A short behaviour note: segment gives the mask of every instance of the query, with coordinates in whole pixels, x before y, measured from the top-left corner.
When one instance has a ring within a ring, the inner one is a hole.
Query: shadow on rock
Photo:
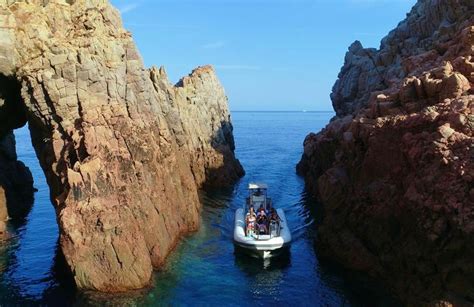
[[[313,219],[315,221],[311,229],[307,230],[314,240],[314,247],[315,253],[318,259],[321,279],[330,282],[334,277],[342,279],[342,286],[347,294],[351,305],[356,306],[402,306],[402,303],[389,292],[380,281],[372,277],[366,273],[348,269],[345,268],[329,254],[325,250],[325,245],[319,244],[318,235],[318,231],[324,219],[325,215],[324,206],[310,193],[305,189],[301,195],[302,204],[310,213],[309,219]]]
[[[209,167],[206,168],[206,181],[204,184],[204,189],[211,189],[215,187],[222,187],[231,186],[237,182],[241,178],[246,174],[239,160],[235,156],[235,146],[233,134],[233,127],[230,121],[222,121],[220,130],[216,131],[211,141],[211,145],[213,149],[222,155],[222,161],[219,167],[216,167],[209,163]]]
[[[22,226],[31,209],[34,202],[34,192],[36,191],[33,185],[34,181],[30,169],[22,162],[17,160],[15,137],[14,136],[12,131],[11,131],[0,140],[0,185],[5,192],[7,211],[12,224],[15,228]]]

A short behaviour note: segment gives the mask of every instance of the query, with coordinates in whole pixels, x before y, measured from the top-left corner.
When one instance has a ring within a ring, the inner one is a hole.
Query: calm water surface
[[[78,294],[61,268],[62,260],[57,254],[58,231],[54,211],[49,199],[49,191],[43,174],[30,144],[28,128],[23,128],[16,131],[19,158],[29,166],[35,178],[35,186],[39,191],[35,196],[35,204],[25,223],[11,230],[15,235],[0,253],[0,305],[43,304],[65,305],[70,304],[116,305],[120,304],[137,305],[267,305],[271,304],[282,305],[344,306],[365,305],[369,303],[392,304],[391,298],[384,296],[376,296],[355,290],[353,284],[349,285],[339,272],[319,262],[314,249],[314,215],[309,209],[314,203],[305,193],[303,180],[295,174],[295,165],[301,156],[304,137],[311,131],[319,131],[334,114],[324,112],[233,112],[233,117],[236,154],[248,174],[233,189],[202,193],[204,204],[201,229],[196,233],[184,239],[163,269],[155,274],[156,280],[154,287],[147,291],[122,297]],[[269,186],[269,193],[277,207],[284,208],[293,234],[293,243],[288,256],[263,261],[235,254],[232,242],[234,211],[242,205],[247,194],[246,186],[251,181],[266,182]]]

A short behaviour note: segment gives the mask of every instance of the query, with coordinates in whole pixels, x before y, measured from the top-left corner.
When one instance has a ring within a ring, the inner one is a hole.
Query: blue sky
[[[147,66],[165,66],[171,81],[176,82],[194,68],[206,64],[213,64],[229,98],[231,110],[332,110],[329,94],[343,63],[344,55],[349,45],[358,38],[365,47],[378,47],[380,40],[404,18],[417,0],[132,0],[113,0],[112,2],[122,13],[125,28],[131,31]]]

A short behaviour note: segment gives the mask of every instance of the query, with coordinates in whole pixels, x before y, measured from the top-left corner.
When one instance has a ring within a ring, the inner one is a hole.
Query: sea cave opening
[[[12,224],[18,226],[28,214],[33,202],[33,178],[30,171],[18,157],[16,147],[16,141],[13,131],[24,126],[27,121],[27,114],[25,106],[21,97],[21,84],[12,76],[6,76],[0,73],[0,186],[3,190],[5,195],[6,210]]]
[[[8,218],[6,222],[6,231],[0,245],[0,298],[22,301],[26,299],[70,295],[73,284],[61,282],[68,277],[64,275],[65,262],[59,246],[59,231],[54,207],[51,202],[50,189],[45,175],[33,145],[31,132],[36,128],[36,122],[33,116],[28,115],[28,111],[22,96],[22,87],[20,81],[14,76],[6,76],[0,73],[0,187],[4,190],[6,207]]]

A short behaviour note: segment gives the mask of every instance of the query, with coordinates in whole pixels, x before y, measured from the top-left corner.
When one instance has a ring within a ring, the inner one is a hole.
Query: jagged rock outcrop
[[[34,147],[49,184],[60,230],[60,244],[78,288],[112,292],[141,288],[149,284],[153,267],[159,267],[182,235],[198,228],[200,207],[198,191],[204,184],[218,185],[229,184],[244,173],[234,154],[234,146],[226,96],[211,67],[199,68],[176,86],[171,86],[162,70],[146,70],[129,32],[123,29],[118,11],[105,0],[78,0],[22,1],[0,0],[0,77],[10,84],[8,97],[0,108],[0,117],[5,112],[14,120],[0,123],[1,131],[8,131],[28,121]]]
[[[363,48],[358,41],[353,44],[346,55],[345,62],[331,96],[337,115],[319,134],[311,134],[305,139],[303,156],[297,168],[298,172],[305,176],[308,188],[321,199],[325,214],[319,228],[317,243],[319,252],[338,261],[351,268],[369,273],[380,278],[407,303],[416,304],[455,299],[474,301],[474,267],[471,262],[474,255],[474,85],[474,2],[466,0],[419,0],[404,21],[383,40],[379,50]]]
[[[195,153],[191,157],[191,168],[195,179],[198,185],[206,184],[210,186],[231,184],[244,175],[243,170],[239,162],[233,158],[234,147],[233,130],[227,105],[227,97],[211,66],[204,66],[196,69],[188,76],[180,80],[176,86],[172,86],[169,82],[164,69],[151,68],[150,73],[151,79],[159,98],[163,105],[163,112],[172,130],[176,136],[178,144],[187,148],[190,152]],[[212,136],[211,140],[201,137],[203,136]],[[215,150],[222,155],[214,155]]]

